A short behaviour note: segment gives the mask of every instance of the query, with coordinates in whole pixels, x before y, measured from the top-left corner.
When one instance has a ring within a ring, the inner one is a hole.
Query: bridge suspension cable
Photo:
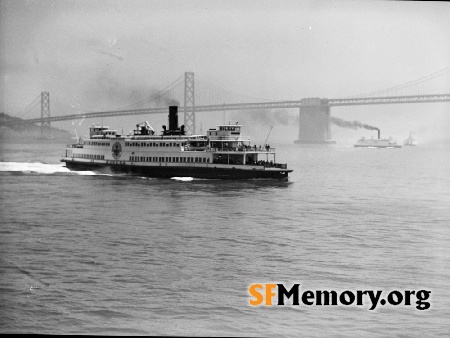
[[[347,98],[373,97],[382,96],[394,96],[416,95],[421,95],[430,94],[426,91],[431,89],[435,91],[439,90],[443,93],[450,91],[450,67],[447,67],[433,73],[408,82],[398,85],[384,89],[372,92],[346,97]],[[399,91],[412,87],[416,87],[422,84],[428,84],[428,88],[422,86],[420,94],[416,92],[414,93],[406,93],[404,92],[400,95]],[[438,88],[437,82],[439,82],[439,86],[443,88]]]
[[[184,83],[184,74],[178,78],[168,85],[162,89],[150,95],[147,99],[137,102],[131,104],[120,109],[122,110],[141,107],[153,103],[157,103],[162,100],[170,101],[171,99],[176,100],[180,99],[181,87]],[[179,90],[178,95],[170,95],[171,91],[173,93],[177,89]]]
[[[275,101],[273,100],[260,98],[235,92],[221,88],[206,81],[200,81],[196,80],[196,101],[197,105],[213,105],[228,104],[233,103],[255,101],[262,102]]]
[[[13,116],[16,117],[22,117],[28,114],[34,109],[40,105],[40,103],[41,95],[39,94],[35,99],[24,108],[15,115]]]

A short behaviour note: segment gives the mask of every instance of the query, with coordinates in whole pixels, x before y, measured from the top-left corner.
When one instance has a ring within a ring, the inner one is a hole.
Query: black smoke
[[[370,130],[379,130],[379,128],[377,127],[362,123],[358,121],[348,121],[335,117],[330,117],[330,122],[340,127],[353,129],[357,129],[362,128]]]
[[[252,123],[259,122],[266,125],[282,125],[286,126],[293,125],[298,125],[299,120],[298,113],[294,113],[287,111],[284,109],[273,110],[271,109],[259,109],[257,110],[249,110],[243,111],[239,113],[241,119],[243,118],[251,121]]]

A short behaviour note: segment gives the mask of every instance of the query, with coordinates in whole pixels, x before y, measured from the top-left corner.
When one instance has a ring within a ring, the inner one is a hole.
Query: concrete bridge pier
[[[330,119],[330,107],[328,104],[327,100],[316,98],[305,98],[301,100],[301,105],[299,113],[299,139],[293,142],[297,144],[333,144],[336,142],[331,140]]]

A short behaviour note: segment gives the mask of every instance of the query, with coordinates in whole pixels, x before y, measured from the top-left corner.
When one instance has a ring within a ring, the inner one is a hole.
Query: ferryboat
[[[370,138],[372,139],[370,139],[363,137],[354,144],[354,147],[378,148],[401,148],[401,145],[398,145],[396,140],[390,137],[387,139],[381,139],[380,136],[380,130],[378,130],[378,139]]]
[[[160,135],[156,135],[155,130],[147,121],[137,124],[134,132],[124,136],[106,126],[91,125],[89,136],[76,143],[67,146],[62,160],[66,167],[72,170],[89,170],[94,171],[109,167],[112,173],[125,173],[139,176],[160,178],[187,177],[209,179],[273,179],[288,180],[288,174],[293,171],[287,168],[287,164],[275,162],[275,149],[267,145],[263,147],[250,144],[250,138],[241,136],[242,125],[229,123],[218,126],[214,129],[209,129],[205,135],[186,135],[183,125],[178,128],[178,106],[169,106],[169,128],[162,126],[163,130]]]

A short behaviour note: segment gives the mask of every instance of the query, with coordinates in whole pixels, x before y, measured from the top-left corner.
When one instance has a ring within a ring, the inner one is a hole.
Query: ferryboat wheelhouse
[[[65,155],[62,160],[68,168],[76,170],[98,170],[104,167],[109,167],[113,173],[127,173],[150,177],[185,177],[223,179],[249,179],[253,178],[286,179],[292,170],[288,169],[286,164],[275,163],[275,149],[265,145],[264,147],[252,145],[249,138],[241,136],[242,125],[229,123],[221,125],[207,131],[206,135],[185,135],[184,126],[178,127],[178,106],[169,106],[169,128],[162,126],[163,130],[161,134],[157,136],[151,125],[146,121],[137,125],[132,134],[124,136],[106,126],[91,126],[89,136],[75,144],[67,146]]]

